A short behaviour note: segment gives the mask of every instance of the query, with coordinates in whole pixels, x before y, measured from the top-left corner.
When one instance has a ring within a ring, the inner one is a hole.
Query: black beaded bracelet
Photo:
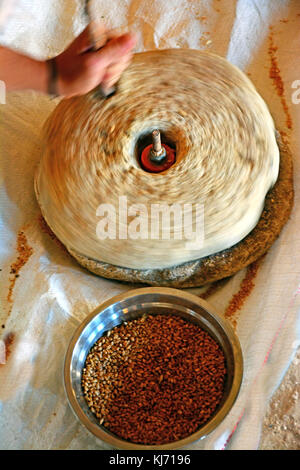
[[[48,79],[47,90],[48,94],[49,94],[55,97],[58,96],[57,87],[57,81],[58,75],[57,66],[55,58],[53,58],[46,61],[48,68]]]

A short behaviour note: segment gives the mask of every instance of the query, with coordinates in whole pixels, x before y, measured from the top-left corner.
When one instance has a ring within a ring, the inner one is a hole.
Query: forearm
[[[102,83],[104,88],[110,88],[117,82],[122,72],[126,69],[130,62],[132,54],[132,50],[136,43],[136,37],[129,33],[109,39],[98,51],[91,50],[91,40],[88,26],[70,45],[67,49],[55,57],[55,61],[38,61],[8,49],[0,46],[0,81],[4,81],[7,91],[12,91],[30,89],[67,98],[86,94]],[[105,33],[106,29],[103,25],[99,25],[97,31],[99,30],[98,37]]]
[[[47,92],[48,72],[47,63],[42,61],[35,60],[6,48],[0,46],[0,78],[5,84],[7,91],[14,91],[28,89],[39,91],[46,93]]]

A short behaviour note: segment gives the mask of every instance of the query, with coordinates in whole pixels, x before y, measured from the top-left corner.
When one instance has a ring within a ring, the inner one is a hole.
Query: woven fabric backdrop
[[[299,265],[300,239],[299,235],[300,155],[300,96],[297,92],[297,82],[300,78],[299,47],[300,5],[297,0],[232,0],[175,0],[150,2],[146,0],[95,0],[95,14],[110,27],[135,30],[139,35],[138,51],[185,47],[208,50],[223,56],[246,72],[269,106],[278,130],[284,135],[294,155],[295,203],[291,217],[279,238],[261,262],[238,273],[225,283],[212,288],[208,300],[234,327],[241,343],[244,357],[244,379],[238,399],[222,425],[205,439],[191,444],[188,449],[256,449],[259,444],[262,422],[268,401],[280,383],[299,345]],[[38,93],[28,91],[8,94],[4,103],[0,104],[0,339],[0,356],[5,363],[0,366],[0,449],[106,449],[77,422],[67,403],[62,378],[64,356],[70,338],[78,324],[99,304],[116,294],[133,288],[133,286],[98,278],[80,267],[62,248],[43,226],[33,188],[33,176],[41,154],[41,130],[44,122],[58,102]],[[63,50],[86,25],[82,2],[74,0],[15,0],[13,14],[0,31],[0,43],[41,59],[51,57]],[[204,289],[192,289],[200,295]]]

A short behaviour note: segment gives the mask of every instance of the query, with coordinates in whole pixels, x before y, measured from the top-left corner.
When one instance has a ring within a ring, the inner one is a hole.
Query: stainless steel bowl
[[[66,355],[64,367],[64,381],[66,393],[71,407],[79,420],[94,436],[107,443],[111,448],[120,449],[152,450],[181,448],[192,442],[205,437],[221,423],[234,404],[240,388],[243,372],[243,362],[241,348],[237,337],[229,324],[215,312],[207,302],[196,296],[185,291],[169,288],[148,287],[130,291],[116,296],[102,304],[86,318],[76,331],[69,345]],[[135,318],[146,312],[166,314],[171,311],[175,314],[195,323],[208,332],[220,345],[225,353],[227,369],[227,378],[223,398],[215,414],[196,432],[185,438],[178,441],[162,445],[140,445],[123,440],[110,432],[98,423],[97,419],[90,410],[85,400],[81,385],[81,375],[87,355],[93,345],[105,332],[122,323]]]

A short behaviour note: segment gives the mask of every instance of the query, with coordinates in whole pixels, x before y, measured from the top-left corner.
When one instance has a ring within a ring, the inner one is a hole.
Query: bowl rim
[[[126,450],[165,450],[178,449],[204,438],[214,430],[225,418],[233,406],[238,396],[243,378],[243,356],[241,346],[238,337],[229,322],[218,313],[207,301],[196,295],[189,292],[174,288],[162,287],[142,287],[118,294],[106,300],[92,311],[78,326],[75,330],[68,345],[64,360],[63,371],[63,379],[65,392],[71,409],[81,424],[97,438],[115,449]],[[200,429],[186,437],[177,441],[160,445],[154,445],[138,444],[128,441],[123,440],[109,431],[102,428],[97,424],[91,422],[79,404],[74,392],[71,379],[71,366],[73,353],[76,345],[82,333],[88,324],[100,313],[110,306],[118,302],[135,297],[150,294],[167,294],[180,297],[197,305],[205,310],[215,319],[222,329],[231,344],[234,362],[234,371],[232,385],[225,401],[220,408],[207,423],[200,427]]]

